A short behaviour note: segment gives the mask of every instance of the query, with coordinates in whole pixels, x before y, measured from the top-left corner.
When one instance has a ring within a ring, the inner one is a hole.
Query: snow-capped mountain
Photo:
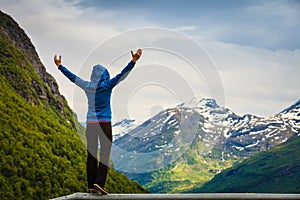
[[[126,134],[118,139],[114,142],[115,146],[127,152],[131,152],[130,157],[143,153],[149,153],[162,152],[156,155],[157,162],[163,162],[171,161],[177,158],[190,148],[197,148],[198,156],[225,159],[231,158],[235,159],[248,157],[294,138],[300,135],[300,101],[279,113],[268,117],[259,117],[248,114],[243,116],[239,116],[229,109],[219,106],[214,99],[192,99],[191,102],[183,103],[174,108],[162,111],[152,118],[146,121],[142,124],[132,129]],[[130,162],[130,158],[128,158],[122,153],[113,150],[112,157],[117,166],[125,161]]]
[[[120,121],[113,124],[112,128],[113,136],[113,140],[116,140],[132,130],[137,127],[136,121],[132,119],[124,119]]]
[[[199,122],[200,126],[199,128],[198,137],[200,137],[207,147],[211,146],[212,150],[222,150],[222,158],[234,156],[235,157],[242,156],[247,157],[252,155],[257,152],[262,151],[274,146],[282,143],[293,137],[300,135],[300,100],[293,105],[276,115],[265,117],[259,117],[249,114],[242,116],[237,115],[233,112],[226,108],[218,106],[215,100],[211,99],[202,99],[195,104],[188,104],[191,105],[195,105],[197,106],[190,108],[196,111],[206,119]],[[212,151],[208,151],[212,156],[216,156]],[[206,153],[205,151],[201,153]]]
[[[197,113],[191,110],[184,109],[172,108],[161,112],[152,118],[144,122],[144,123],[128,132],[128,133],[114,142],[120,147],[123,145],[128,145],[128,150],[130,151],[143,152],[147,152],[152,151],[163,148],[169,144],[174,137],[179,134],[183,127],[180,127],[180,123],[188,119],[194,119],[193,116],[194,115],[200,116]]]
[[[257,152],[265,150],[282,143],[286,142],[286,141],[295,137],[300,136],[300,100],[292,106],[277,114],[270,116],[261,118],[250,115],[246,115],[239,119],[237,123],[229,124],[223,133],[229,137],[224,141],[225,147],[229,148],[226,152],[232,155],[237,156],[250,156]]]

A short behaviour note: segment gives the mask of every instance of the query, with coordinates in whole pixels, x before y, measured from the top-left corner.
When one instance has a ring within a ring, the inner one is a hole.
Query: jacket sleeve
[[[113,78],[107,81],[107,84],[108,88],[112,89],[114,87],[121,81],[125,79],[129,73],[133,68],[135,64],[134,62],[130,61],[127,65],[121,72],[122,73],[120,73]]]
[[[65,67],[62,65],[61,64],[58,68],[70,81],[74,83],[81,88],[84,89],[88,86],[89,82],[82,79],[74,74]]]

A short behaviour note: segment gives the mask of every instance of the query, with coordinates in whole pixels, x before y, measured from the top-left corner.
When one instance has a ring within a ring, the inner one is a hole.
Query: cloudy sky
[[[1,0],[0,9],[13,17],[30,37],[49,73],[53,75],[59,84],[61,93],[65,95],[71,107],[78,113],[80,121],[84,121],[86,109],[86,101],[82,92],[77,89],[58,71],[53,63],[53,54],[59,54],[63,55],[63,64],[67,66],[74,72],[88,80],[92,64],[100,63],[108,67],[111,75],[116,74],[130,59],[130,49],[136,50],[139,46],[144,49],[144,54],[131,75],[117,88],[113,94],[112,104],[114,113],[114,122],[124,118],[146,119],[162,108],[171,107],[182,101],[187,101],[194,96],[211,98],[215,98],[220,105],[228,107],[238,114],[250,113],[260,116],[267,116],[277,113],[298,100],[300,92],[300,1],[219,1],[159,0],[137,1],[122,0],[116,1],[86,0],[51,0],[47,1],[23,0]]]

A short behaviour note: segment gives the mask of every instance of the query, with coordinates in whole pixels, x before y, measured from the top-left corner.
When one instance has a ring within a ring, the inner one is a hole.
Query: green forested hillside
[[[205,184],[202,188],[193,190],[192,192],[244,192],[267,193],[300,193],[300,138],[298,137],[292,141],[286,143],[275,147],[265,152],[261,153],[238,164],[217,175],[209,182]]]
[[[47,199],[64,195],[76,192],[86,192],[86,177],[85,168],[86,150],[77,133],[75,126],[80,126],[63,97],[57,98],[61,94],[54,93],[55,87],[49,87],[55,83],[55,79],[44,76],[43,72],[37,74],[32,63],[33,57],[29,58],[24,52],[29,49],[20,49],[20,44],[15,44],[2,35],[10,33],[5,29],[9,27],[14,29],[14,34],[18,35],[18,31],[22,31],[10,17],[0,12],[0,85],[1,89],[0,94],[0,139],[1,143],[0,154],[1,159],[0,172],[0,195],[1,199]],[[132,182],[124,175],[110,169],[106,187],[109,192],[114,193],[143,193],[147,191],[140,186],[137,182]],[[83,133],[83,126],[78,132]],[[46,80],[51,80],[51,82],[45,83]],[[11,37],[17,40],[17,36]],[[41,79],[43,75],[45,80]],[[30,41],[25,38],[26,42]]]
[[[197,149],[194,143],[189,150],[179,159],[175,161],[175,162],[168,166],[152,172],[137,174],[128,174],[129,177],[133,176],[137,180],[146,188],[155,193],[184,193],[188,191],[193,188],[199,188],[205,183],[210,180],[221,170],[231,167],[234,160],[229,159],[223,161],[217,158],[212,158],[206,157],[202,158],[197,155]]]

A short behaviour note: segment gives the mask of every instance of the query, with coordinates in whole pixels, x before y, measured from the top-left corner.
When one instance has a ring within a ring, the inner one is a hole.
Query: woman
[[[110,103],[112,90],[118,83],[124,79],[133,68],[135,64],[142,54],[142,50],[138,49],[136,53],[131,52],[132,59],[124,69],[117,75],[113,78],[110,79],[110,75],[106,68],[100,65],[95,65],[93,68],[90,81],[86,81],[75,75],[62,65],[62,61],[61,57],[54,56],[54,61],[60,71],[74,83],[85,91],[88,101],[88,109],[86,121],[87,125],[86,131],[87,147],[88,153],[86,171],[87,169],[88,192],[95,192],[103,194],[108,194],[104,187],[106,181],[108,170],[110,150],[111,152],[112,138],[111,113],[111,108]],[[100,160],[99,165],[97,160],[98,138],[100,141]]]

